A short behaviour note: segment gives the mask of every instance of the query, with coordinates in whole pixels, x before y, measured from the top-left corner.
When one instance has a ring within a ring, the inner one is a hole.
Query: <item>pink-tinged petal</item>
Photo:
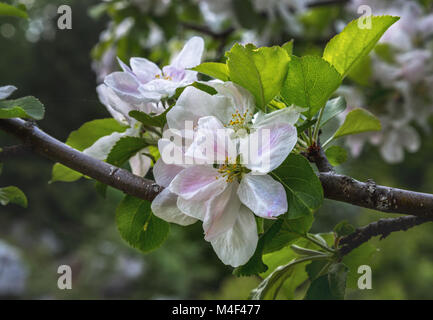
[[[137,79],[132,75],[128,73],[124,72],[114,72],[106,77],[104,83],[109,87],[114,90],[119,97],[126,102],[132,104],[140,104],[142,101],[142,97],[139,91],[139,83]]]
[[[231,138],[234,133],[232,129],[226,129],[217,118],[210,116],[199,119],[196,131],[194,134],[194,139],[187,149],[186,156],[193,158],[196,164],[205,164],[224,163],[229,158],[235,161],[237,154],[236,141]]]
[[[130,110],[129,106],[125,103],[115,94],[113,90],[104,84],[102,84],[97,87],[97,92],[99,99],[103,105],[107,108],[107,110],[112,116],[115,119],[120,123],[127,124],[131,122],[131,119],[128,114]]]
[[[132,69],[128,66],[118,57],[117,56],[117,60],[121,68],[124,72],[131,73],[131,74],[133,73]]]
[[[0,100],[8,98],[17,88],[16,87],[11,85],[7,85],[7,86],[0,87]]]
[[[175,223],[184,226],[190,225],[196,222],[198,220],[184,214],[178,209],[177,204],[177,195],[171,193],[168,189],[164,189],[152,202],[151,207],[153,213],[159,218],[171,223]]]
[[[182,93],[177,101],[175,106],[167,113],[167,121],[169,128],[181,130],[185,129],[185,122],[192,122],[193,125],[197,125],[199,119],[206,116],[214,116],[225,124],[225,119],[232,109],[230,102],[226,97],[220,96],[212,95],[193,87],[187,87]]]
[[[236,193],[239,184],[236,181],[229,184],[223,192],[217,196],[209,200],[206,213],[203,224],[205,235],[205,240],[210,241],[216,237],[232,228],[238,217],[241,205],[241,203]]]
[[[174,193],[187,200],[202,201],[206,201],[219,194],[226,188],[227,184],[226,180],[222,178],[217,178],[219,175],[218,170],[210,166],[193,166],[183,170],[178,174],[176,176],[170,184],[169,189]]]
[[[166,164],[161,158],[156,161],[156,162],[153,168],[153,173],[155,180],[157,184],[164,187],[168,187],[176,175],[181,172],[184,168],[184,167],[176,165],[170,165]]]
[[[130,63],[132,70],[139,80],[143,84],[148,82],[154,79],[157,75],[161,76],[161,74],[162,74],[160,69],[156,64],[149,60],[144,58],[137,58],[135,57],[130,59]]]
[[[242,156],[242,163],[250,170],[261,173],[268,173],[280,166],[293,149],[297,142],[297,131],[295,127],[291,125],[282,123],[276,123],[271,125],[267,125],[259,128],[248,136],[240,141],[240,152]]]
[[[232,228],[211,240],[211,243],[214,250],[219,258],[224,264],[236,267],[243,265],[248,262],[256,250],[258,239],[257,227],[254,215],[247,207],[241,206],[237,220]]]
[[[200,64],[202,56],[204,49],[204,40],[200,37],[192,37],[184,46],[180,53],[173,59],[170,65],[178,69],[183,69],[192,68]]]
[[[278,182],[268,175],[254,175],[250,173],[243,177],[239,187],[237,193],[241,202],[250,209],[258,216],[265,218],[274,218],[287,212],[288,208],[286,193],[284,188],[280,182]]]
[[[140,152],[139,152],[128,160],[133,174],[138,175],[136,176],[144,177],[147,173],[149,170],[151,166],[151,159]],[[142,152],[148,152],[148,150],[143,148]]]

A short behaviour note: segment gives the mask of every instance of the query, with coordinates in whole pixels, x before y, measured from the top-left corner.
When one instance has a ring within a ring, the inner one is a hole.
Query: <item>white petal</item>
[[[231,99],[234,110],[232,111],[239,111],[240,114],[243,115],[246,113],[251,116],[254,112],[255,108],[255,102],[254,98],[250,92],[242,87],[231,82],[214,82],[210,83],[210,82],[206,85],[210,85],[215,88],[219,95],[222,95]]]
[[[285,213],[288,209],[287,199],[285,190],[281,183],[275,180],[268,175],[254,175],[250,173],[243,177],[239,187],[237,193],[241,202],[254,212],[257,215],[264,218],[273,218]]]
[[[237,220],[234,225],[233,228],[213,239],[211,242],[213,248],[219,258],[223,263],[236,267],[243,265],[252,257],[256,249],[258,240],[257,227],[253,213],[245,206],[241,206]]]
[[[178,224],[184,226],[190,225],[196,222],[197,220],[186,215],[181,212],[178,208],[176,203],[177,201],[177,195],[171,193],[168,189],[164,189],[152,202],[151,207],[153,213],[158,217],[168,222]]]
[[[122,101],[114,92],[113,90],[104,84],[102,84],[97,87],[97,92],[99,99],[101,102],[112,116],[115,119],[122,124],[126,124],[131,123],[131,119],[128,114],[131,109],[129,108],[127,104]]]
[[[114,72],[106,77],[104,83],[109,87],[114,90],[119,97],[124,101],[128,103],[136,105],[142,103],[142,97],[139,91],[139,82],[134,76],[129,73],[125,72]]]
[[[187,87],[182,93],[177,101],[175,106],[167,113],[167,121],[169,128],[181,130],[185,128],[185,122],[190,120],[195,126],[200,118],[206,116],[214,116],[225,124],[226,118],[231,117],[231,112],[233,109],[228,98],[221,96],[212,95],[193,87]]]
[[[406,127],[401,128],[399,134],[400,139],[401,143],[406,149],[408,152],[413,153],[419,150],[421,143],[420,138],[418,133],[414,128],[409,126],[404,126]]]
[[[301,108],[293,106],[279,110],[266,114],[260,111],[257,113],[254,124],[254,127],[258,128],[258,127],[267,125],[271,125],[277,122],[286,123],[292,125],[296,124],[299,118],[301,113],[307,110],[306,108]]]
[[[189,216],[199,220],[204,221],[206,214],[208,210],[209,201],[201,201],[187,200],[180,197],[178,197],[177,201],[177,205],[180,211],[185,214]]]
[[[238,182],[235,181],[229,184],[223,192],[210,200],[207,206],[207,211],[204,219],[203,226],[205,233],[205,240],[210,241],[221,234],[233,228],[233,226],[236,221],[240,211],[241,203],[237,195]]]
[[[140,153],[143,152],[148,152],[147,148],[142,150],[128,160],[133,174],[143,177],[146,175],[149,170],[151,166],[151,159],[144,155]]]
[[[176,175],[184,169],[185,168],[180,166],[174,165],[170,165],[166,164],[161,158],[156,161],[156,162],[153,168],[153,173],[155,180],[157,184],[164,187],[168,187],[169,185]]]
[[[219,175],[218,170],[210,166],[194,166],[185,169],[178,174],[176,176],[170,184],[169,189],[176,194],[187,200],[202,201],[206,201],[219,194],[226,188],[227,184],[226,180],[222,178],[217,178]]]
[[[399,139],[398,133],[395,131],[390,131],[384,138],[384,142],[380,149],[380,153],[385,161],[391,164],[399,163],[399,162],[403,161],[404,157],[404,151]]]
[[[130,63],[132,70],[137,77],[141,83],[146,83],[154,79],[155,79],[156,75],[161,75],[161,71],[160,69],[156,64],[149,60],[144,58],[137,58],[135,57],[130,59]]]
[[[291,125],[282,123],[274,123],[274,124],[261,127],[245,138],[240,140],[240,152],[242,156],[242,163],[251,170],[262,173],[267,173],[279,167],[293,149],[297,142],[297,131],[295,127]]]
[[[7,86],[0,87],[0,100],[3,99],[5,99],[11,95],[17,89],[16,87],[11,85],[7,85]]]
[[[204,40],[200,37],[192,37],[184,46],[180,53],[172,60],[171,65],[177,68],[181,69],[185,69],[194,67],[200,64],[202,56],[204,49]]]
[[[133,136],[135,131],[134,129],[129,129],[124,132],[120,133],[121,132],[114,132],[107,136],[102,137],[96,141],[93,145],[83,151],[83,153],[90,156],[100,160],[105,160],[113,147],[122,137],[127,136]]]

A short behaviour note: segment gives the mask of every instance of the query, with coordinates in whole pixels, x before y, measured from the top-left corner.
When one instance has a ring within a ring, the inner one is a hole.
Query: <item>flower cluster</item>
[[[433,43],[432,39],[433,31],[433,13],[426,13],[422,7],[416,2],[395,0],[386,2],[371,0],[354,0],[348,6],[349,11],[355,12],[360,5],[366,5],[370,7],[375,15],[382,14],[389,14],[401,17],[399,21],[386,32],[380,41],[378,49],[372,56],[372,78],[386,95],[383,100],[376,102],[374,97],[370,96],[368,91],[353,87],[344,88],[341,92],[346,98],[350,107],[370,107],[380,118],[383,128],[380,134],[365,134],[361,136],[355,136],[347,138],[347,144],[351,149],[354,156],[359,155],[366,140],[373,144],[378,145],[383,159],[389,163],[401,162],[404,158],[404,151],[416,152],[421,144],[420,137],[413,125],[417,125],[427,133],[431,132],[427,121],[433,113],[433,94],[429,89],[433,83]]]
[[[211,243],[219,258],[225,263],[236,267],[245,264],[255,252],[258,240],[256,218],[274,219],[288,211],[286,192],[284,186],[272,176],[272,171],[281,165],[297,144],[298,138],[295,124],[304,110],[293,106],[267,113],[256,111],[255,99],[250,92],[234,83],[215,80],[200,83],[217,93],[211,94],[189,85],[196,81],[196,72],[188,69],[199,64],[203,50],[203,39],[193,36],[169,65],[161,69],[151,61],[141,58],[132,58],[129,67],[119,60],[122,71],[109,74],[98,88],[100,99],[115,119],[130,127],[125,132],[113,134],[102,138],[84,152],[103,160],[115,143],[125,135],[138,137],[143,129],[136,120],[129,115],[129,111],[136,110],[152,116],[159,114],[167,108],[165,101],[173,96],[178,88],[184,89],[166,114],[167,124],[157,144],[161,156],[154,165],[153,174],[157,183],[165,188],[152,202],[152,212],[158,217],[168,222],[186,225],[202,220],[205,239]],[[130,161],[133,173],[143,176],[150,167],[150,159],[138,152]]]

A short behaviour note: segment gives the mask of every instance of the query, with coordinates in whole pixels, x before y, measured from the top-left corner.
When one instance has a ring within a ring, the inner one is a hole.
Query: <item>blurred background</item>
[[[295,40],[295,55],[320,54],[329,39],[353,19],[367,12],[365,7],[359,11],[360,6],[367,5],[374,15],[387,13],[402,16],[401,20],[388,31],[373,53],[348,78],[338,94],[346,96],[349,108],[365,107],[381,118],[384,129],[380,134],[361,135],[339,143],[349,150],[349,160],[337,170],[361,180],[372,178],[379,184],[433,193],[433,141],[431,137],[433,101],[433,2],[428,0],[412,1],[394,1],[200,0],[119,0],[107,1],[85,0],[21,0],[3,2],[26,6],[31,19],[21,20],[10,17],[0,17],[0,86],[11,84],[19,88],[14,97],[30,95],[38,97],[46,106],[46,118],[38,124],[46,132],[63,141],[85,122],[110,116],[98,99],[95,89],[108,73],[117,70],[116,55],[126,62],[131,56],[144,56],[164,66],[189,36],[200,35],[206,39],[206,61],[222,61],[227,50],[236,42],[269,45]],[[219,261],[208,243],[203,240],[200,224],[182,228],[172,224],[169,238],[159,250],[145,255],[131,248],[119,238],[114,219],[115,209],[123,194],[110,188],[106,199],[101,198],[95,190],[93,181],[83,179],[74,183],[49,183],[53,163],[36,156],[29,155],[4,164],[0,186],[17,185],[28,196],[29,206],[26,210],[12,205],[0,208],[0,298],[37,299],[244,299],[261,280],[256,277],[238,278],[232,275],[232,270]],[[381,242],[377,239],[371,242],[379,249],[368,263],[373,269],[373,290],[350,290],[347,297],[355,299],[433,299],[433,224],[425,224],[408,231],[393,234]],[[324,206],[316,214],[313,232],[328,232],[343,218],[360,227],[387,215],[326,200]],[[71,265],[73,273],[73,289],[62,291],[57,288],[57,268],[63,264]],[[71,6],[73,19],[72,30],[58,30],[57,25],[57,8],[64,3]],[[0,131],[0,146],[13,145],[15,140]],[[327,130],[336,130],[337,119]],[[302,288],[296,298],[302,298]]]

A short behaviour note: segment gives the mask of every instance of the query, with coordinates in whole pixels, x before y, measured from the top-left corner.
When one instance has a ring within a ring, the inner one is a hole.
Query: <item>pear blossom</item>
[[[6,85],[8,86],[4,86],[0,87],[0,100],[8,98],[17,88],[16,87],[11,85]]]
[[[286,193],[283,185],[267,174],[279,166],[290,153],[297,142],[297,132],[294,126],[300,116],[299,109],[292,107],[266,114],[259,112],[254,115],[254,99],[248,91],[230,82],[210,84],[218,91],[213,96],[193,87],[186,88],[179,98],[176,104],[167,114],[168,128],[179,130],[186,136],[187,131],[182,131],[186,121],[192,121],[195,135],[190,144],[182,149],[185,156],[194,158],[203,156],[208,162],[201,164],[167,164],[164,158],[164,150],[169,142],[168,139],[160,139],[159,146],[161,156],[154,168],[155,182],[167,188],[152,201],[152,210],[156,216],[167,221],[185,225],[192,224],[198,220],[202,221],[206,240],[210,242],[219,258],[225,263],[235,267],[246,263],[253,254],[258,241],[257,228],[254,215],[265,218],[274,218],[287,212],[288,207]],[[205,149],[210,144],[200,144],[201,137],[208,135],[213,132],[211,144],[214,151],[226,157],[226,162],[208,163],[215,157],[208,157]],[[269,132],[268,140],[261,144],[256,154],[249,154],[250,149],[242,147],[256,139],[265,131]],[[232,159],[228,157],[233,149],[237,151]],[[264,158],[270,159],[267,164]]]
[[[192,37],[185,45],[178,55],[171,61],[170,65],[163,67],[162,70],[154,63],[144,58],[131,58],[130,63],[130,67],[119,60],[123,72],[114,72],[106,77],[104,83],[116,93],[121,100],[136,108],[143,108],[150,102],[158,102],[173,95],[177,88],[186,86],[197,80],[197,72],[188,70],[200,64],[204,48],[204,40],[200,37]]]

